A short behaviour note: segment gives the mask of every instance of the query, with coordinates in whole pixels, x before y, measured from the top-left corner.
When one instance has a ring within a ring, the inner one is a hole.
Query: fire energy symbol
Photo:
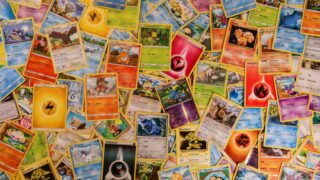
[[[187,65],[186,62],[187,64],[186,60],[188,52],[188,47],[187,47],[183,49],[182,53],[178,55],[174,55],[171,59],[171,69],[176,72],[181,72],[182,70],[183,74]]]
[[[57,107],[56,103],[53,101],[49,100],[47,101],[42,105],[42,109],[45,114],[48,115],[52,115],[56,113]]]
[[[244,133],[240,133],[240,134],[236,136],[235,140],[237,145],[241,148],[246,148],[250,143],[250,139],[248,135]]]
[[[256,100],[264,101],[270,98],[271,99],[275,99],[271,91],[271,88],[269,84],[267,82],[266,84],[265,78],[266,77],[262,76],[262,79],[254,84],[252,87],[252,90],[250,95],[249,98],[251,100],[255,99]]]

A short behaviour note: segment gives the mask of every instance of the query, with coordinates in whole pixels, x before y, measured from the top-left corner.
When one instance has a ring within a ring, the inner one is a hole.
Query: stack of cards
[[[320,180],[320,0],[21,0],[0,0],[0,180],[88,180]]]

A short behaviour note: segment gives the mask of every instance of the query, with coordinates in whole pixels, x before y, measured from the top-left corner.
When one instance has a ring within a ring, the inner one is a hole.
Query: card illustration
[[[238,1],[222,0],[221,3],[223,5],[225,13],[228,18],[245,12],[251,10],[257,7],[256,2],[255,0],[245,0],[240,2]]]

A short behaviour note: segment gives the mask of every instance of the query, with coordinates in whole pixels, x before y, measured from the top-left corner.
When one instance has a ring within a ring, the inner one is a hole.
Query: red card
[[[268,100],[276,100],[276,95],[274,82],[273,75],[260,75],[259,72],[259,63],[257,62],[246,62],[245,69],[246,70],[245,75],[245,106],[248,107],[267,107],[268,103]]]
[[[193,69],[198,60],[201,56],[205,49],[206,48],[202,45],[183,35],[179,33],[174,37],[174,38],[172,42],[171,61],[171,66],[170,71],[164,71],[164,73],[175,79],[177,79],[185,76],[188,77]]]

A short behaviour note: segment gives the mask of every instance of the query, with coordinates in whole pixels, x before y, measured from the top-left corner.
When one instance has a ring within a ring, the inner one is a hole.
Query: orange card
[[[304,4],[304,9],[302,18],[301,29],[300,28],[301,33],[306,34],[308,34],[314,36],[320,36],[320,10],[319,1],[306,0]]]
[[[221,4],[213,4],[211,5],[210,6],[210,14],[211,22],[210,26],[211,30],[211,42],[212,50],[215,51],[220,51],[222,50],[225,36],[228,23],[228,19],[225,17],[222,6]]]
[[[250,151],[252,147],[256,144],[259,132],[261,131],[259,130],[248,131],[246,130],[242,130],[240,131],[234,131],[232,134],[226,147],[224,150],[234,162],[239,163],[243,162],[246,158]]]
[[[245,60],[252,59],[256,58],[255,57],[257,44],[257,28],[249,27],[247,26],[247,22],[245,21],[235,19],[231,18],[229,21],[222,53],[220,61],[222,64],[226,64],[238,67],[244,68],[245,64]]]
[[[267,74],[286,73],[290,73],[292,68],[292,57],[291,53],[277,51],[272,49],[272,44],[274,33],[274,28],[272,27],[269,27],[265,28],[259,28],[258,33],[258,48],[260,64],[259,65],[259,72],[262,74]]]
[[[140,64],[141,50],[141,44],[137,43],[133,43],[118,41],[110,41],[109,46],[107,58],[106,71],[109,73],[118,73],[119,88],[132,89],[136,89],[137,85],[139,68]]]
[[[87,119],[89,121],[100,120],[119,119],[119,103],[118,99],[119,99],[117,75],[116,73],[106,73],[104,74],[99,74],[85,75],[84,81],[85,87],[85,103]]]
[[[0,169],[11,174],[16,174],[19,167],[24,159],[24,158],[28,151],[34,139],[35,135],[35,133],[18,125],[18,124],[10,122],[6,122],[8,123],[5,123],[0,131]]]
[[[24,72],[24,76],[25,76],[45,81],[52,83],[55,83],[57,79],[58,75],[54,71],[53,63],[51,58],[50,55],[47,38],[45,35],[39,34],[34,39],[33,47],[26,65],[25,71]]]
[[[282,161],[283,162],[287,162],[290,160],[291,156],[291,151],[286,149],[272,148],[263,146],[263,135],[259,135],[258,151],[259,157],[259,164],[260,170],[261,170],[271,175],[270,180],[278,180],[278,174],[281,168]]]

